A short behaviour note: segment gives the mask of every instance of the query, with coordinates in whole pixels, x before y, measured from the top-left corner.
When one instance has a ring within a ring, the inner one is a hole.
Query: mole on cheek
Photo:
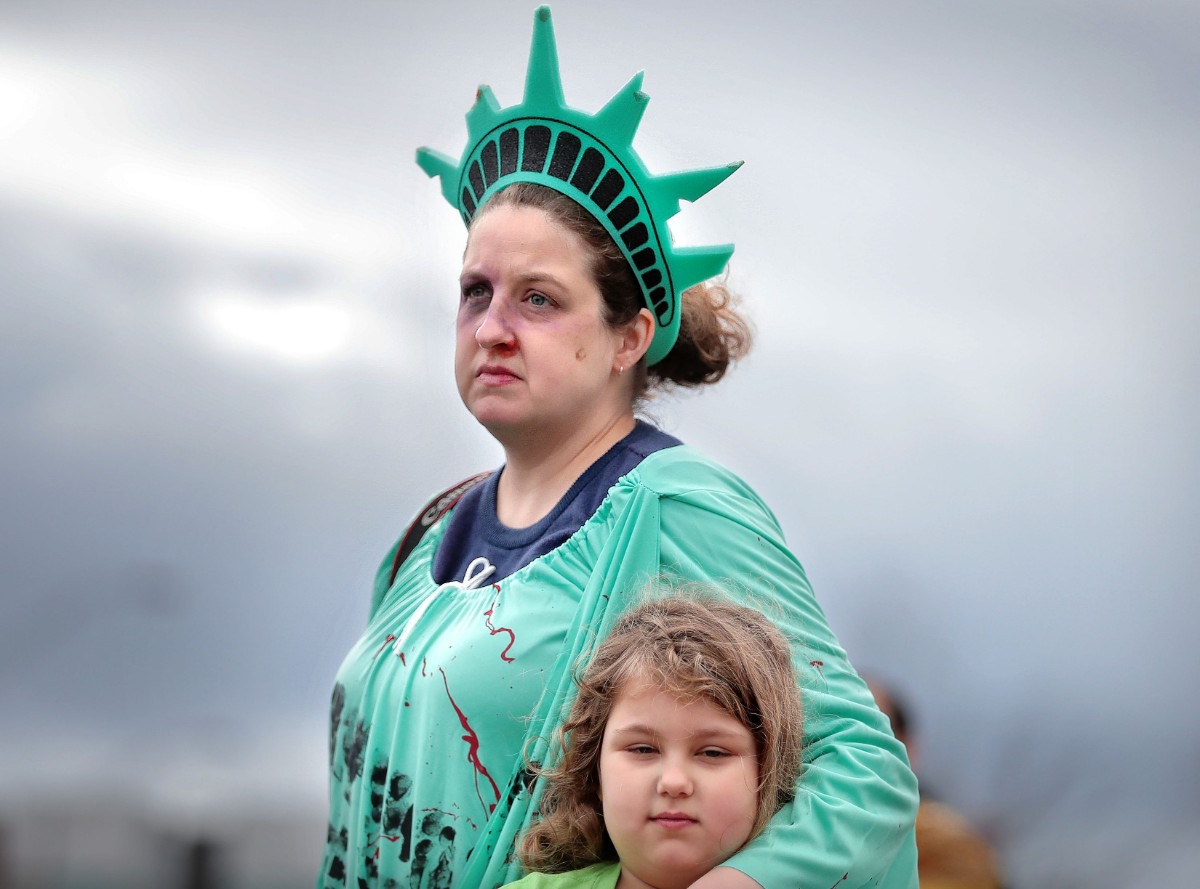
[[[586,356],[586,352],[585,348],[581,347],[576,354],[576,359],[579,361],[583,361]]]

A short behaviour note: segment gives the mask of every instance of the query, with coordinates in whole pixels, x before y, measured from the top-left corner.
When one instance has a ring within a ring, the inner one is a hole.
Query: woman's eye
[[[629,752],[639,755],[648,755],[653,753],[654,749],[651,745],[639,744],[637,745],[632,745],[628,748]]]
[[[489,294],[487,289],[482,283],[474,283],[463,288],[462,293],[464,299],[477,299],[486,297]]]
[[[532,293],[529,297],[529,303],[536,307],[546,307],[552,304],[550,299],[542,293]]]
[[[713,748],[708,748],[701,751],[701,756],[705,758],[716,759],[723,758],[731,755],[729,752],[721,749]]]

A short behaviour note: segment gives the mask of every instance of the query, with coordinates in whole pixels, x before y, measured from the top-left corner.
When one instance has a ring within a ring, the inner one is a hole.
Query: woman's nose
[[[493,298],[489,305],[481,323],[475,333],[475,339],[480,348],[488,350],[513,346],[514,339],[512,328],[507,310],[502,301]]]

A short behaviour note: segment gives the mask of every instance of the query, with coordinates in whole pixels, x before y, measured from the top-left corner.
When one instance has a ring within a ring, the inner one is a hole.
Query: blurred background
[[[854,664],[905,693],[921,739],[920,774],[930,790],[965,814],[1000,852],[1010,888],[1190,885],[1200,870],[1200,679],[1198,387],[1200,380],[1200,7],[1184,0],[1024,0],[744,3],[557,0],[554,9],[567,102],[595,111],[639,68],[651,99],[637,143],[653,171],[746,160],[737,176],[676,219],[678,243],[737,243],[730,275],[759,331],[757,351],[713,392],[655,403],[657,422],[742,474],[776,510]],[[324,838],[328,695],[338,663],[362,627],[377,562],[429,494],[500,460],[500,451],[461,409],[451,378],[452,323],[463,228],[412,158],[422,143],[458,156],[476,84],[488,81],[504,106],[520,99],[532,21],[532,0],[331,3],[8,0],[0,7],[0,484],[4,505],[0,651],[0,887],[311,887]]]

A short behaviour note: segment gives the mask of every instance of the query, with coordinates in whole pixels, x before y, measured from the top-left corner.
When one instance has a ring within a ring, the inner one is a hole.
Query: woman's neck
[[[497,488],[497,517],[505,525],[515,528],[529,527],[546,516],[581,475],[613,446],[633,430],[636,422],[631,412],[626,412],[589,427],[567,431],[559,436],[537,433],[524,437],[518,442],[502,442],[505,451],[506,463]]]

